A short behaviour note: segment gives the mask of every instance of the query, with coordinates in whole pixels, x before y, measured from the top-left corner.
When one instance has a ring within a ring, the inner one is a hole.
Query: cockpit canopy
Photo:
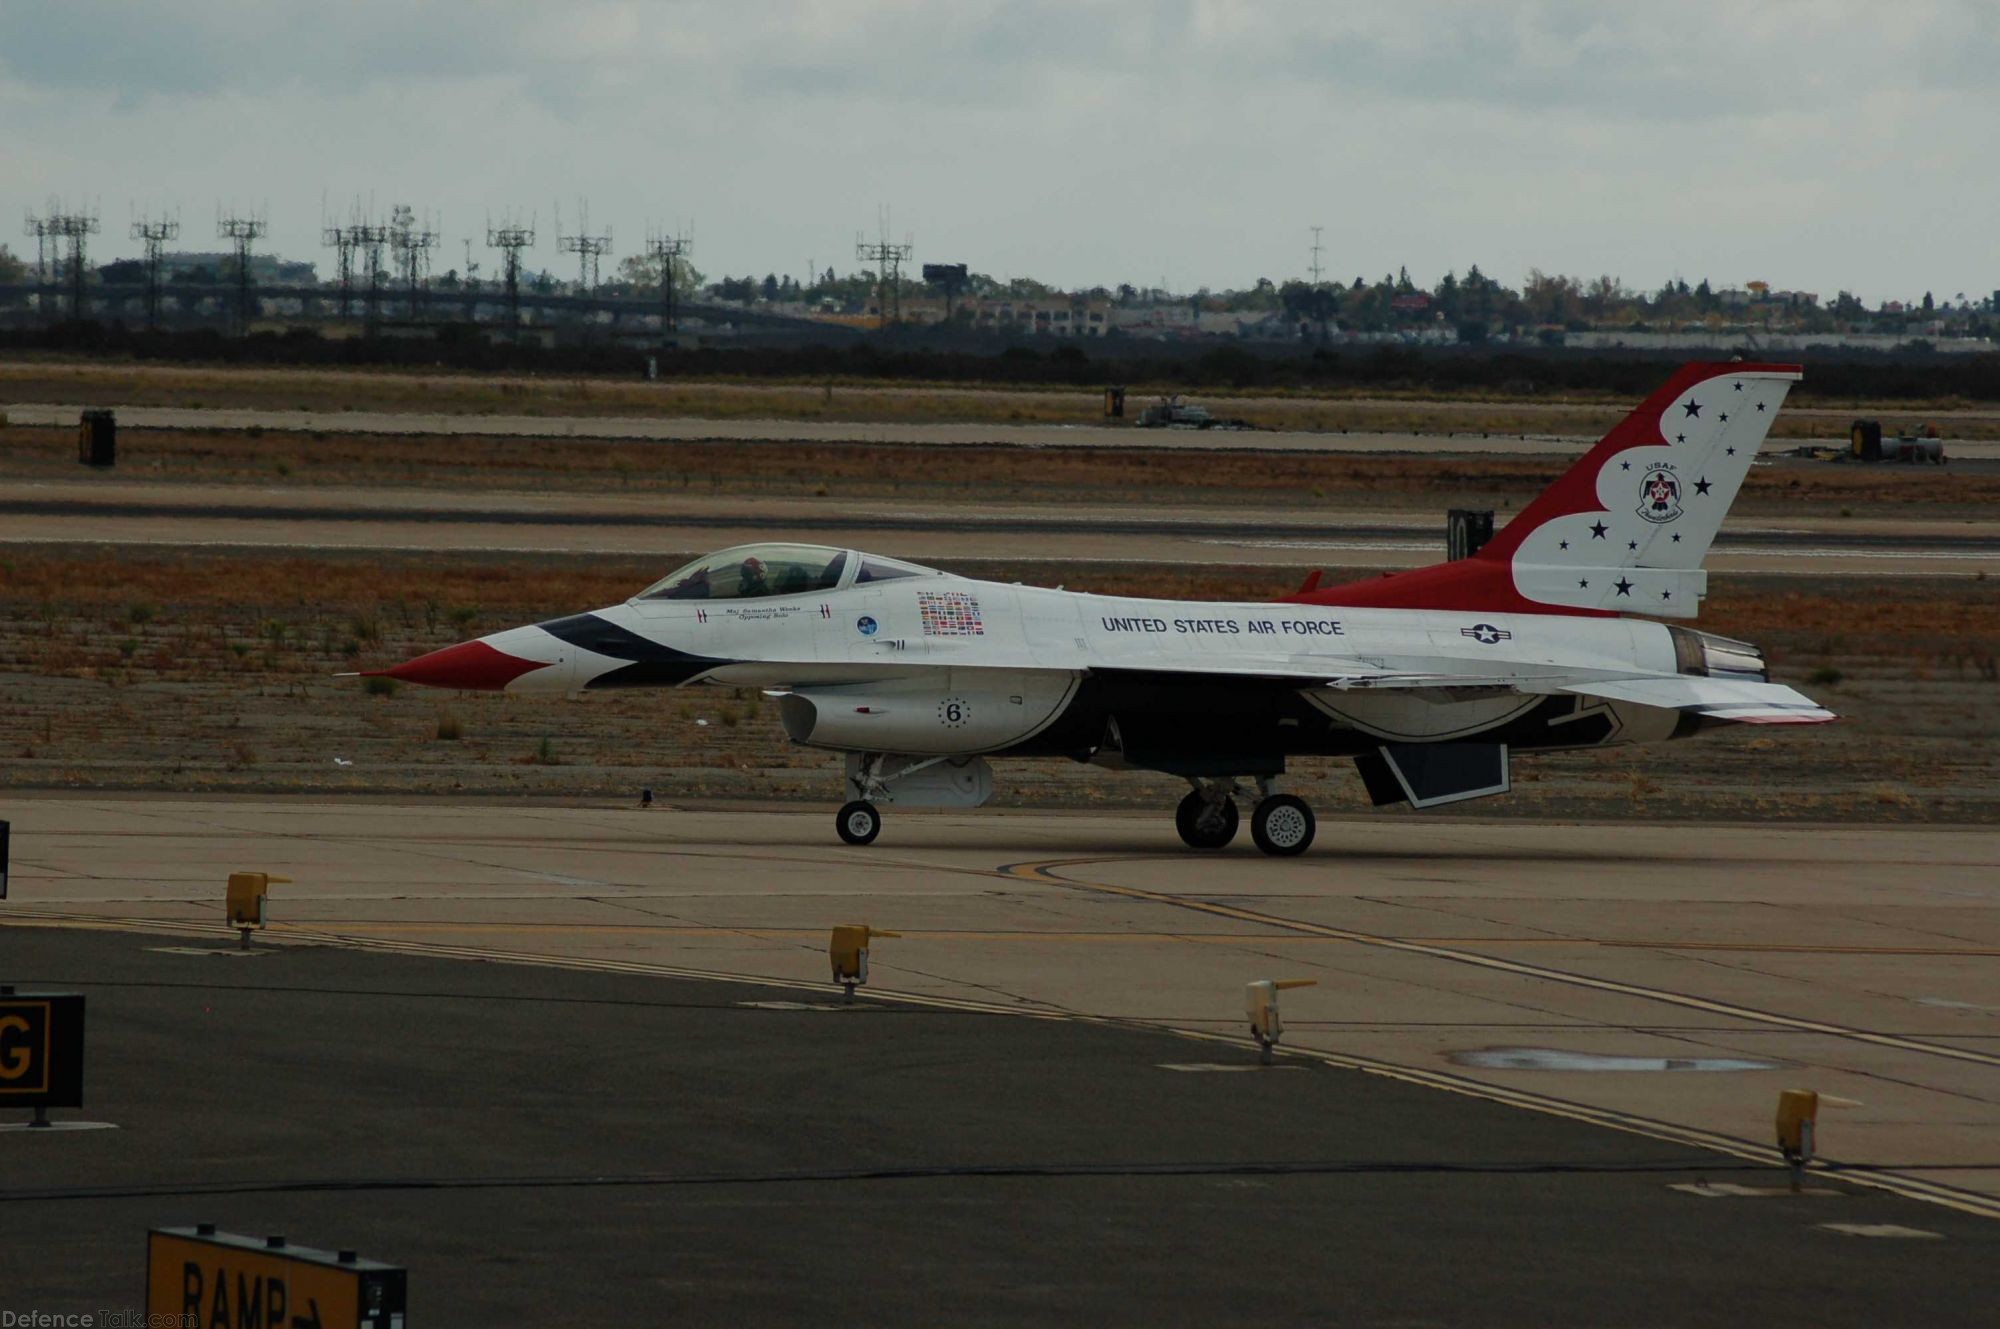
[[[823,546],[784,544],[759,544],[734,547],[702,557],[676,570],[638,595],[637,600],[730,600],[831,591],[846,586],[917,576],[940,576],[936,570],[877,556]]]

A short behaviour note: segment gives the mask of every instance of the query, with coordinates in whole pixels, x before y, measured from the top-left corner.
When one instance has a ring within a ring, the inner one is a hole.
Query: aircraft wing
[[[1683,675],[1635,674],[1610,670],[1541,668],[1473,673],[1393,670],[1366,661],[1244,656],[1225,661],[1192,661],[1183,659],[1136,671],[1262,679],[1298,687],[1320,687],[1344,692],[1379,690],[1434,692],[1448,700],[1504,692],[1534,695],[1570,693],[1687,712],[1743,723],[1822,723],[1838,717],[1788,686],[1756,680]]]

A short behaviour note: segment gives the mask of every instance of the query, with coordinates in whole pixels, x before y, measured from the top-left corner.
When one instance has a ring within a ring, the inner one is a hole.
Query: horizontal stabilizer
[[[1693,676],[1664,676],[1656,678],[1594,681],[1567,685],[1560,690],[1577,694],[1694,713],[1721,720],[1759,724],[1792,723],[1824,723],[1838,717],[1788,686],[1746,679],[1730,679]]]

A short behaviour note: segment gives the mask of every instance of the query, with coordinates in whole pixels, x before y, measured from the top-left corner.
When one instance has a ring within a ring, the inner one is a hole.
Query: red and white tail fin
[[[1701,564],[1791,385],[1802,376],[1798,365],[1690,362],[1678,371],[1471,558],[1361,582],[1303,591],[1287,598],[1295,602],[1359,606],[1583,614],[1637,613],[1693,618],[1707,589]]]

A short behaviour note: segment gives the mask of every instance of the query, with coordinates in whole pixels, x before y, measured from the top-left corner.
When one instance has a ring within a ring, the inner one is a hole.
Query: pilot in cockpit
[[[766,575],[763,562],[755,556],[744,558],[739,568],[738,595],[746,598],[770,595],[771,591]]]

